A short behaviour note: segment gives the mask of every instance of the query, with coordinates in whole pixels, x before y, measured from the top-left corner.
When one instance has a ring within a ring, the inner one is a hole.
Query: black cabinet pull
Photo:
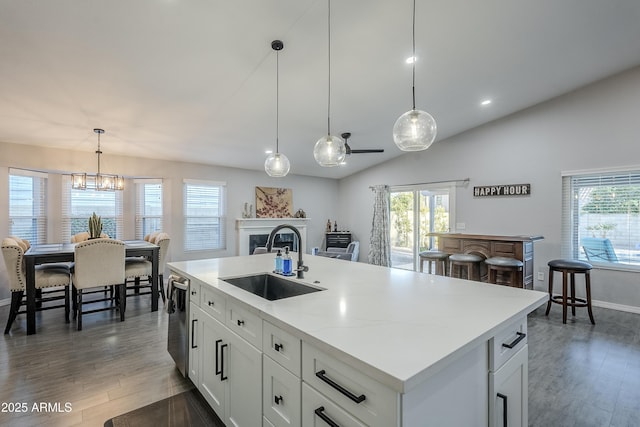
[[[224,381],[228,379],[228,377],[224,375],[224,347],[225,349],[228,345],[229,344],[224,344],[220,346],[221,359],[221,363],[220,376],[221,381]]]
[[[275,343],[274,345],[274,349],[279,352],[280,352],[283,347],[283,345],[278,343]]]
[[[502,343],[502,346],[510,349],[513,348],[521,341],[526,337],[526,334],[521,332],[516,332],[517,336],[515,340],[513,342],[509,343]]]
[[[279,405],[281,401],[282,402],[283,401],[283,397],[281,396],[274,396],[274,399],[275,403]]]
[[[244,320],[237,320],[237,325],[240,326],[244,326],[245,323]]]
[[[192,319],[191,330],[191,347],[192,349],[197,348],[197,345],[194,344],[195,340],[194,336],[195,328],[195,322],[197,322],[197,319]]]
[[[341,427],[336,423],[324,413],[325,408],[322,406],[314,410],[314,413],[321,419],[330,426],[333,427]]]
[[[210,307],[215,305],[215,302],[213,301],[208,301],[208,306],[210,306]]]
[[[196,291],[191,291],[191,295],[196,295]]]
[[[507,396],[500,393],[496,393],[499,398],[503,399],[503,427],[507,427],[508,423],[508,411],[507,400]]]
[[[221,374],[222,370],[219,367],[219,362],[220,358],[219,353],[219,345],[222,341],[222,339],[218,339],[220,340],[216,340],[215,345],[215,370],[216,368],[215,373],[216,375]]]
[[[326,370],[322,370],[315,373],[316,376],[329,385],[334,388],[347,397],[353,401],[358,404],[362,402],[366,399],[366,395],[362,394],[358,396],[354,394],[342,386],[338,384],[326,376]]]

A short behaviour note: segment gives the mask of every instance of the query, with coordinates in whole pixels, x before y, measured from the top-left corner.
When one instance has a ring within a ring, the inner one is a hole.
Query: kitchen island
[[[309,266],[304,279],[292,279],[324,290],[281,300],[269,301],[219,279],[271,271],[273,267],[273,254],[257,255],[169,263],[171,272],[190,279],[190,378],[227,425],[332,425],[406,426],[445,425],[487,426],[508,416],[510,425],[526,425],[527,350],[526,315],[545,302],[549,296],[544,293],[321,257],[305,256],[305,264]],[[500,387],[506,387],[512,393],[508,402]]]

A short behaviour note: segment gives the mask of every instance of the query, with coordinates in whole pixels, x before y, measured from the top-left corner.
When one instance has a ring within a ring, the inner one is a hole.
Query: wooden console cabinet
[[[431,233],[428,235],[436,238],[436,246],[438,250],[451,254],[456,253],[470,253],[482,256],[486,259],[491,257],[498,256],[514,258],[522,261],[524,265],[522,273],[518,278],[517,287],[529,289],[533,289],[534,271],[534,250],[533,243],[538,240],[542,240],[543,236],[500,236],[453,233]],[[483,263],[481,266],[481,279],[486,281],[486,267]]]

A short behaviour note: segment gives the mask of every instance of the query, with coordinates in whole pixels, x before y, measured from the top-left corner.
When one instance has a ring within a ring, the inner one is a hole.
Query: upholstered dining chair
[[[125,265],[125,274],[127,282],[134,281],[133,285],[127,287],[128,290],[134,290],[134,294],[128,294],[128,296],[133,296],[146,295],[151,293],[151,291],[140,292],[141,288],[151,288],[152,262],[142,257],[127,257]],[[152,235],[148,241],[159,246],[158,281],[158,290],[163,302],[167,302],[164,290],[164,272],[166,264],[166,258],[170,242],[170,238],[167,233],[161,232]],[[140,283],[143,278],[147,281],[144,285]]]
[[[35,283],[36,290],[40,290],[37,300],[39,306],[36,310],[43,310],[57,308],[65,308],[65,321],[69,323],[69,296],[70,274],[69,269],[63,266],[45,267],[36,266]],[[24,261],[24,243],[11,238],[5,238],[2,242],[2,252],[7,271],[11,296],[11,301],[8,318],[4,333],[8,334],[18,314],[26,312],[19,310],[24,303],[24,295],[26,288],[26,281]],[[49,305],[48,302],[64,300],[64,304]]]
[[[77,318],[77,329],[82,331],[82,315],[102,311],[119,309],[121,322],[125,320],[123,302],[125,298],[125,243],[116,239],[100,238],[77,243],[75,247],[74,268],[72,275],[72,290],[74,318]],[[113,286],[117,288],[119,295],[83,301],[83,296],[91,293],[89,289],[100,288],[99,293],[106,286]],[[105,303],[104,302],[116,303],[94,309],[83,311],[83,304]]]
[[[90,236],[91,235],[87,232],[81,232],[71,236],[70,242],[73,243],[77,243],[89,240]],[[110,236],[105,233],[101,233],[100,239],[101,238],[110,238],[108,237]]]

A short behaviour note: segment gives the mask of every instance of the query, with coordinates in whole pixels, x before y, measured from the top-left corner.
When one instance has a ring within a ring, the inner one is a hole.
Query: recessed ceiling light
[[[273,150],[265,150],[265,154],[272,154],[273,152]]]
[[[404,61],[408,64],[412,64],[417,61],[417,57],[412,56],[410,57],[409,57]]]
[[[481,105],[484,106],[488,105],[492,103],[492,100],[490,99],[486,99],[481,102]]]

